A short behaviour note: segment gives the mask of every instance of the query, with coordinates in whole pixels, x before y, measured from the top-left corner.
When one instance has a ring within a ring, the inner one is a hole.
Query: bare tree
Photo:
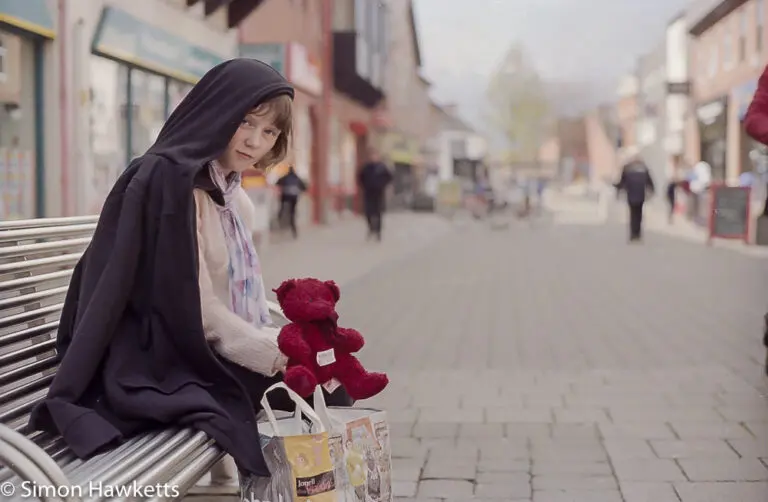
[[[508,51],[497,70],[491,78],[486,92],[490,107],[490,121],[498,132],[506,139],[510,152],[510,160],[520,162],[536,162],[541,144],[546,140],[552,127],[552,110],[548,99],[546,86],[527,57],[524,47],[516,43]]]

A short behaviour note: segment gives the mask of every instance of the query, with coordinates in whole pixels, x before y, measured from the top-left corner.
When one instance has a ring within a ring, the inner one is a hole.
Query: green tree
[[[552,129],[552,109],[547,97],[546,85],[528,59],[525,49],[521,44],[514,44],[507,52],[500,65],[490,79],[487,91],[487,97],[490,107],[489,123],[506,140],[511,161],[526,162],[537,162],[540,145],[545,141]]]

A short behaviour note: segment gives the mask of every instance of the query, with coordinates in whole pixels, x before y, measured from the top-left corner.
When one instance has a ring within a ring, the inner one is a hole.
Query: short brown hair
[[[273,113],[275,117],[275,126],[280,130],[280,134],[277,139],[273,147],[259,162],[254,165],[255,168],[265,170],[283,161],[287,154],[292,134],[293,117],[292,114],[293,100],[287,95],[280,95],[258,105],[252,113],[263,116],[268,114]]]

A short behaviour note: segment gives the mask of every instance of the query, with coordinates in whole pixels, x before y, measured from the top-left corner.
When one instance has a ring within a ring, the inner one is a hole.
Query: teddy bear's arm
[[[336,329],[339,336],[339,339],[335,345],[341,349],[350,353],[358,352],[364,345],[364,339],[358,331],[350,328],[344,328],[340,327]]]
[[[295,324],[288,324],[282,328],[278,337],[278,346],[281,352],[289,358],[304,362],[312,360],[313,356],[313,352],[308,343],[304,340],[301,328]]]

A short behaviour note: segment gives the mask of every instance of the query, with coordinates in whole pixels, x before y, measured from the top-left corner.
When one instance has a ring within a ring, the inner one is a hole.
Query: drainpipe
[[[62,216],[70,216],[70,200],[69,145],[67,132],[69,128],[69,107],[67,63],[67,19],[67,0],[58,0],[58,31],[59,81],[59,125],[60,155],[59,162],[60,166],[61,198]]]

